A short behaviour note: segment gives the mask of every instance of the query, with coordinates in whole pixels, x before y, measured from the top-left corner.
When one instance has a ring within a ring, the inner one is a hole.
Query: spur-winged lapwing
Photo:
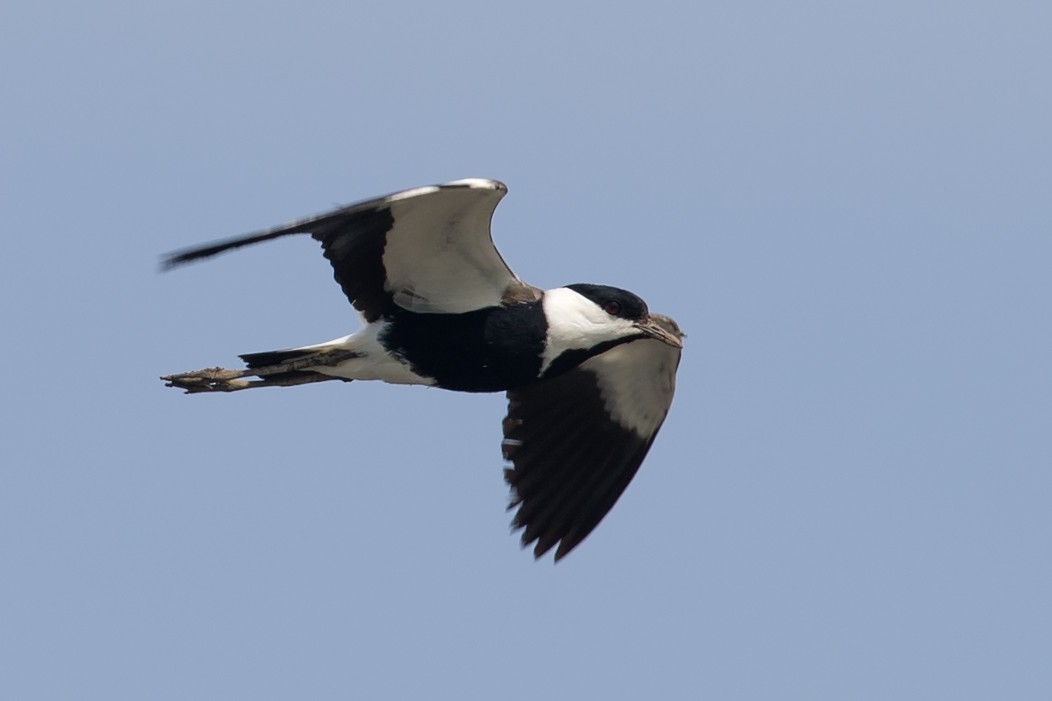
[[[512,489],[510,509],[518,507],[513,523],[538,558],[557,544],[556,561],[576,547],[611,509],[638,470],[671,405],[683,334],[671,318],[650,313],[644,301],[631,292],[603,285],[575,284],[544,291],[524,283],[510,270],[492,243],[489,225],[496,206],[507,190],[500,181],[468,179],[400,192],[349,206],[283,227],[172,254],[162,264],[168,268],[239,247],[293,234],[309,234],[321,243],[341,288],[367,324],[359,332],[324,343],[290,349],[242,355],[246,370],[214,368],[162,377],[168,385],[194,393],[296,385],[329,380],[377,380],[471,392],[506,391],[510,406],[503,423],[505,476]]]

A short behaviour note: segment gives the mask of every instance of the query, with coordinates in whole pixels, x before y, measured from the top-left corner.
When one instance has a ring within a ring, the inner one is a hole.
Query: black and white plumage
[[[495,207],[507,190],[501,182],[470,179],[408,190],[346,207],[287,226],[172,254],[163,263],[168,268],[235,248],[293,234],[308,234],[320,241],[339,285],[367,324],[358,332],[326,343],[241,356],[248,368],[239,370],[216,368],[162,377],[169,385],[192,393],[294,385],[329,380],[377,380],[472,392],[506,391],[509,401],[502,446],[515,514],[513,526],[523,528],[522,545],[534,544],[536,558],[556,546],[556,561],[585,539],[613,506],[639,468],[671,405],[683,335],[671,318],[650,314],[645,303],[631,292],[602,285],[580,284],[543,291],[524,283],[509,268],[491,242],[490,223]]]

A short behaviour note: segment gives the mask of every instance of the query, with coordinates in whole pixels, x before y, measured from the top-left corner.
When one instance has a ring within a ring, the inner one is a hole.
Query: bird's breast
[[[521,304],[493,307],[457,314],[424,314],[400,310],[392,316],[379,340],[387,351],[410,365],[413,371],[423,376],[433,378],[439,387],[452,390],[474,392],[502,391],[535,381],[540,373],[546,330],[543,311],[539,304]]]

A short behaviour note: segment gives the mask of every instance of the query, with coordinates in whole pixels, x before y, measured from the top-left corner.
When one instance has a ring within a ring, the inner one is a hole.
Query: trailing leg
[[[309,351],[297,350],[269,352],[242,356],[249,366],[245,369],[233,370],[217,367],[160,377],[166,382],[166,386],[183,389],[187,393],[214,392],[230,392],[257,387],[281,386],[286,387],[330,380],[351,381],[347,378],[322,374],[308,368],[332,366],[361,355],[346,349],[328,349],[320,351]],[[251,377],[259,379],[244,379]]]

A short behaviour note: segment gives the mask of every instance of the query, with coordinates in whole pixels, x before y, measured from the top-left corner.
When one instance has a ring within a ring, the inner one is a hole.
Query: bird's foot
[[[250,381],[243,379],[246,375],[255,374],[245,370],[231,370],[217,367],[166,376],[160,378],[166,382],[166,387],[173,387],[183,389],[187,393],[214,392],[218,391],[225,392],[237,391],[252,386]]]
[[[360,353],[346,349],[328,349],[265,366],[234,370],[216,367],[190,372],[161,376],[167,386],[182,389],[187,393],[218,392],[231,392],[258,387],[286,387],[331,380],[352,381],[348,378],[318,373],[309,368],[334,366],[349,359],[361,357]],[[244,379],[248,377],[259,379]]]

